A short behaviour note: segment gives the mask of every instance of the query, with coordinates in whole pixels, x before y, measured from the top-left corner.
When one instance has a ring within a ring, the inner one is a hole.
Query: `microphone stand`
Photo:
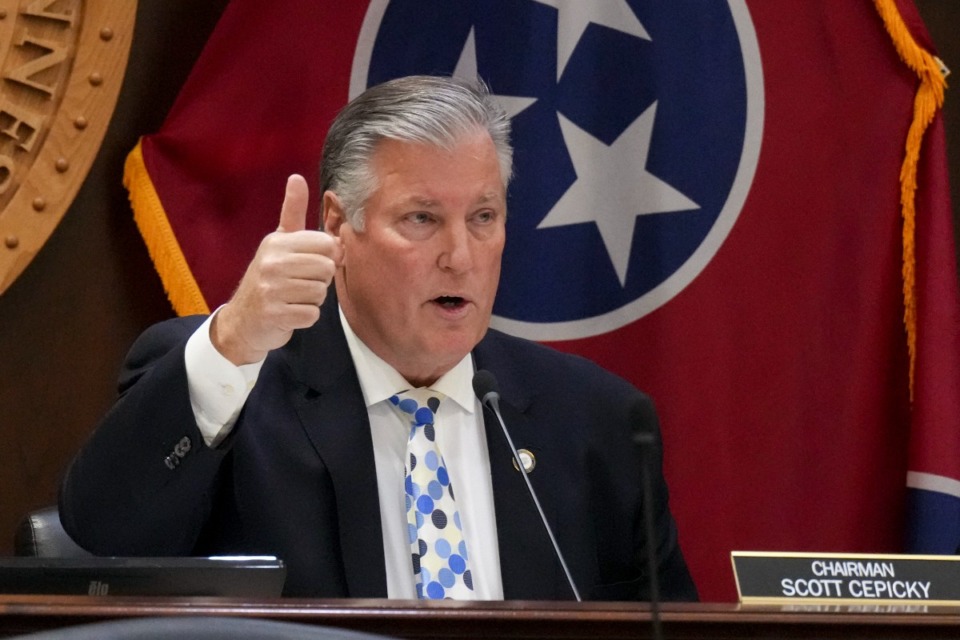
[[[583,602],[550,526],[530,481],[526,470],[499,412],[497,398],[490,398],[489,402],[494,407],[494,411],[515,461],[518,467],[543,524],[573,594],[577,602]]]
[[[649,576],[649,583],[652,631],[654,640],[662,640],[663,636],[660,615],[660,605],[659,580],[657,571],[655,534],[653,504],[653,491],[651,473],[652,456],[651,451],[655,443],[655,438],[653,434],[646,432],[637,432],[634,436],[634,441],[641,447],[641,478],[643,498],[643,515],[645,534],[647,545],[647,568]]]
[[[506,426],[499,409],[499,394],[496,388],[496,380],[491,373],[481,370],[475,374],[473,385],[476,394],[481,403],[492,411],[497,419],[517,467],[526,485],[527,490],[533,501],[541,521],[552,545],[556,557],[560,564],[570,588],[577,602],[583,602],[558,544],[535,492],[522,461]]]

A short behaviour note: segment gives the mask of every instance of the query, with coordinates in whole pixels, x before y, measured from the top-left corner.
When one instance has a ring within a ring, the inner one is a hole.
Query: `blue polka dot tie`
[[[410,425],[410,429],[405,466],[405,495],[408,525],[408,539],[411,546],[412,562],[418,597],[422,599],[474,599],[472,575],[468,563],[468,556],[452,487],[444,460],[436,444],[434,422],[437,409],[444,395],[428,389],[412,389],[390,397],[390,401]]]

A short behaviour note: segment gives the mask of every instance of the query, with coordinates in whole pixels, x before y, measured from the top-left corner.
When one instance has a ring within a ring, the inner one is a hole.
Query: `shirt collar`
[[[338,304],[338,310],[349,350],[358,376],[365,403],[368,408],[389,398],[399,391],[410,388],[411,384],[398,372],[363,343],[355,333]],[[471,415],[475,409],[475,400],[472,383],[475,368],[469,352],[462,360],[433,384],[430,388],[452,399]]]

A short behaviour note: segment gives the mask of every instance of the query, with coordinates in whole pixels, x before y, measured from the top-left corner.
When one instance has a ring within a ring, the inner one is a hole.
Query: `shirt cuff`
[[[236,366],[217,351],[210,338],[210,326],[219,308],[200,326],[188,340],[185,349],[185,363],[190,399],[197,425],[207,445],[213,447],[229,435],[258,377],[263,361],[240,366]]]

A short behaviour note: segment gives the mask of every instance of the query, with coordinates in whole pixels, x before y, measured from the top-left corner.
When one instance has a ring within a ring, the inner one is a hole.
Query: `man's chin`
[[[454,336],[447,336],[447,340],[435,340],[423,346],[419,352],[425,356],[422,360],[435,365],[441,363],[446,370],[452,368],[471,352],[482,337],[482,333],[478,336],[476,332],[472,332],[468,335]]]
[[[457,361],[474,349],[486,333],[488,325],[485,324],[481,327],[476,326],[464,327],[439,332],[438,336],[437,351],[449,354],[461,354]]]

